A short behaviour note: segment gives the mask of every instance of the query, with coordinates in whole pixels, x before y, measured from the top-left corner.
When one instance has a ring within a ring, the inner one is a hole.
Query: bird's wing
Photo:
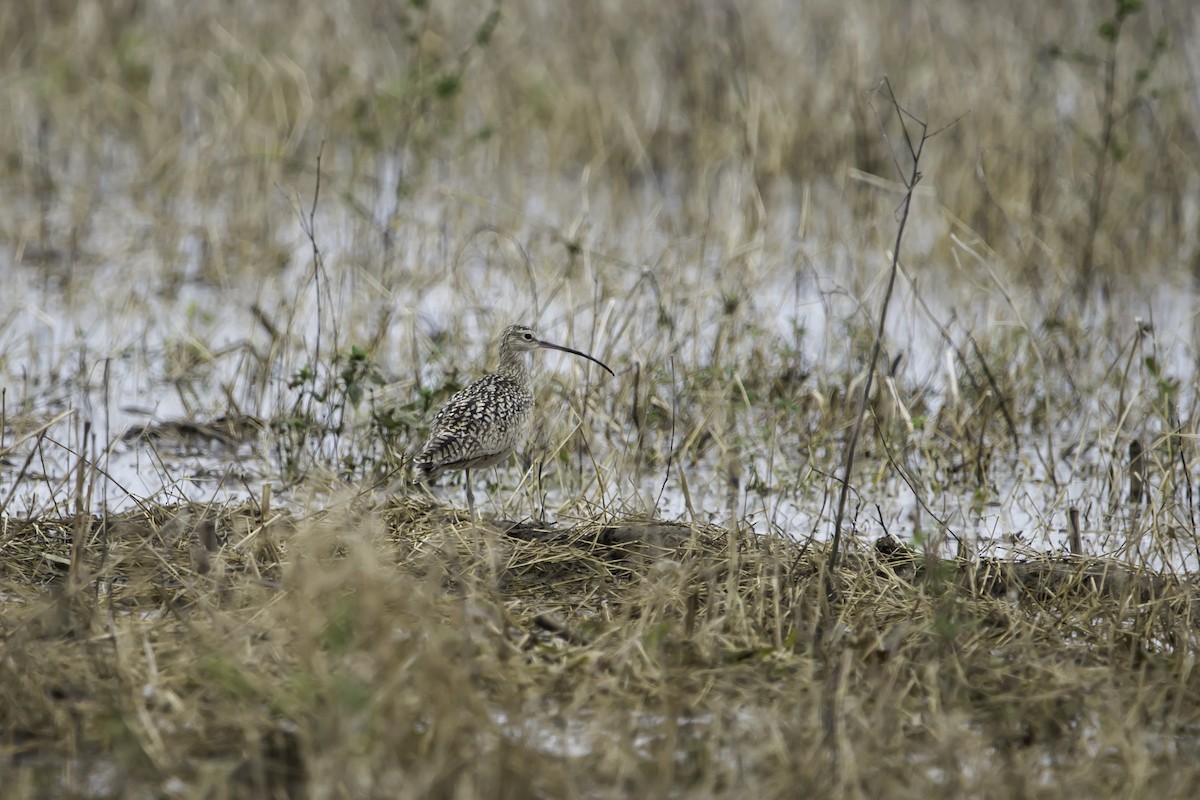
[[[445,470],[457,468],[463,464],[505,452],[506,445],[498,438],[487,435],[500,421],[506,398],[520,389],[501,376],[490,374],[473,383],[450,398],[436,414],[432,423],[429,437],[414,460],[417,482],[433,478]]]

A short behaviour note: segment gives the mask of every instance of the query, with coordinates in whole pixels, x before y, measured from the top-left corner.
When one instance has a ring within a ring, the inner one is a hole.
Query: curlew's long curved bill
[[[541,348],[556,350],[576,355],[589,360],[597,364],[607,371],[611,375],[615,377],[615,373],[605,364],[592,356],[577,350],[567,347],[551,343],[543,340],[539,340],[537,345]]]

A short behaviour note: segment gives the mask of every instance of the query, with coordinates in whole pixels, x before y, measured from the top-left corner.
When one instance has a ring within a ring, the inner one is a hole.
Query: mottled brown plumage
[[[465,469],[468,504],[473,514],[474,508],[470,477],[470,469],[492,466],[508,458],[527,435],[532,418],[533,404],[528,353],[540,348],[560,350],[591,360],[614,374],[606,365],[586,353],[538,339],[532,328],[513,324],[501,334],[499,365],[495,372],[485,375],[451,397],[435,416],[428,439],[414,459],[414,482],[420,483],[431,480],[446,471]]]

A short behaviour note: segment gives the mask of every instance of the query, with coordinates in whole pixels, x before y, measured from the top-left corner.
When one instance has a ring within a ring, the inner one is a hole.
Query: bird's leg
[[[507,514],[507,510],[503,492],[497,491],[497,495],[499,498],[499,512],[502,517]],[[499,489],[500,480],[499,480],[498,467],[493,466],[492,470],[493,484]]]
[[[469,511],[471,517],[474,518],[475,516],[474,500],[471,482],[471,472],[468,468],[465,472],[465,479],[466,493]]]

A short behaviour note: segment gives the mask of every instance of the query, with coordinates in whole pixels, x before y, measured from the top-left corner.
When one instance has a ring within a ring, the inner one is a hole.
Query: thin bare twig
[[[892,249],[889,275],[863,388],[856,419],[846,446],[845,462],[835,515],[834,528],[826,571],[826,594],[832,594],[832,576],[837,566],[840,550],[843,521],[855,454],[862,428],[873,383],[875,370],[882,347],[887,315],[899,267],[900,248],[910,211],[914,191],[922,176],[919,170],[920,160],[925,143],[940,130],[931,135],[926,124],[903,108],[895,96],[889,81],[885,78],[883,84],[887,98],[895,111],[900,124],[911,165],[906,175],[893,148],[893,158],[906,190],[902,205],[894,244]],[[909,128],[910,120],[921,134],[915,142]]]

